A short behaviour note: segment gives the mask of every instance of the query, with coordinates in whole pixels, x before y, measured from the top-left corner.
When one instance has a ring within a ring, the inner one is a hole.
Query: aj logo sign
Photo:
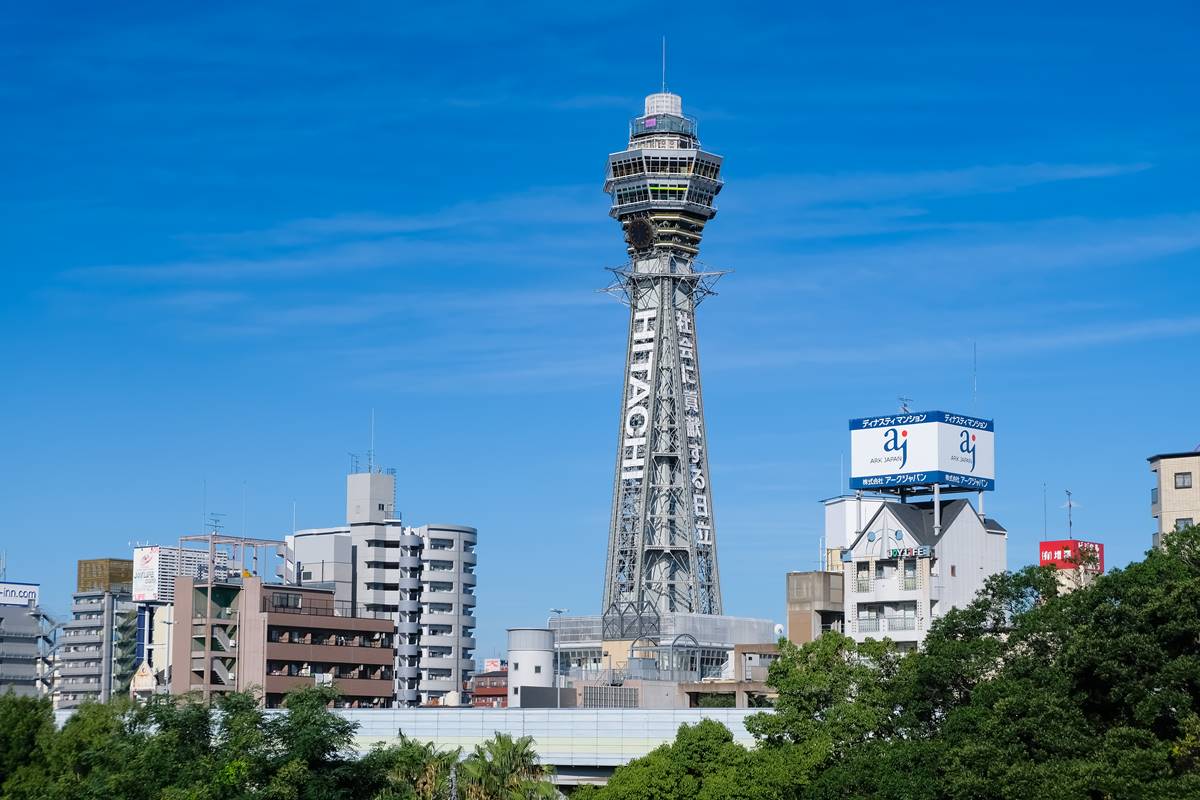
[[[901,458],[901,462],[898,468],[903,469],[907,462],[907,431],[895,428],[892,428],[885,431],[884,436],[884,451],[900,453]]]
[[[976,436],[968,430],[962,430],[960,436],[960,452],[970,456],[971,470],[973,473],[976,463],[976,446],[975,444]]]

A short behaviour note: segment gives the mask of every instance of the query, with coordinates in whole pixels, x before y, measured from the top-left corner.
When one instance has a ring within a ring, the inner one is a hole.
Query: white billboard
[[[0,582],[0,605],[10,605],[25,606],[31,603],[35,606],[39,604],[39,597],[40,585],[36,584],[12,582]]]
[[[994,421],[939,411],[907,412],[887,416],[850,420],[851,442],[851,466],[850,487],[856,489],[880,489],[940,485],[955,489],[992,490],[995,484]]]
[[[151,602],[159,600],[159,581],[160,549],[157,545],[148,547],[138,547],[134,549],[133,582],[132,590],[134,602]]]

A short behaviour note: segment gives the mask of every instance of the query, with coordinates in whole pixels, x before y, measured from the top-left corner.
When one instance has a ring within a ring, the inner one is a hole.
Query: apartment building
[[[337,600],[363,606],[370,611],[393,615],[397,637],[396,698],[403,705],[444,705],[461,696],[474,670],[476,529],[466,526],[429,524],[416,527],[404,526],[395,511],[395,474],[374,471],[348,474],[345,526],[303,530],[289,536],[280,575],[286,584],[324,588],[333,591]]]
[[[74,709],[87,700],[104,702],[127,691],[129,682],[137,666],[132,648],[136,619],[129,584],[113,584],[106,590],[95,588],[73,594],[70,620],[64,624],[59,636],[54,684],[55,708]],[[84,585],[97,586],[89,577]]]
[[[1156,521],[1156,529],[1152,537],[1154,547],[1162,546],[1164,534],[1200,523],[1200,449],[1190,452],[1168,453],[1151,456],[1148,460],[1155,482],[1151,489],[1151,513]]]
[[[469,682],[471,701],[471,706],[478,708],[507,708],[508,680],[508,672],[507,668],[476,673]]]
[[[180,694],[196,692],[207,698],[223,692],[261,689],[265,708],[280,708],[288,691],[304,686],[331,685],[339,691],[338,708],[391,708],[394,696],[395,628],[392,616],[337,601],[332,590],[268,584],[258,577],[231,576],[211,585],[186,576],[176,579],[175,623],[171,634],[172,662],[171,693]]]
[[[969,604],[989,576],[1006,570],[1007,531],[996,520],[983,516],[965,499],[942,501],[937,511],[933,502],[901,502],[884,499],[843,496],[826,501],[826,541],[832,544],[845,536],[842,554],[845,634],[857,640],[890,638],[903,649],[914,649],[925,637],[933,620],[953,608]]]

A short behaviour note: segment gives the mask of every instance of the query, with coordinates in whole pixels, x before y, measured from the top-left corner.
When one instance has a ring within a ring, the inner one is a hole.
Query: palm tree
[[[476,747],[463,763],[462,780],[466,800],[541,800],[560,796],[554,786],[546,780],[552,773],[551,769],[541,764],[533,745],[533,739],[527,736],[514,740],[511,735],[498,733],[491,739]]]
[[[432,743],[413,740],[401,734],[399,743],[394,749],[394,762],[388,776],[389,789],[379,796],[379,800],[414,797],[418,800],[442,800],[448,795],[450,768],[459,761],[461,749],[440,751]]]

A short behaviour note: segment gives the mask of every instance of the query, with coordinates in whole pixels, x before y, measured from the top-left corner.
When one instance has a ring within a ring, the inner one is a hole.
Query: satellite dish
[[[785,630],[783,625],[777,623],[774,627],[774,632],[777,638],[780,638],[784,636]]]

